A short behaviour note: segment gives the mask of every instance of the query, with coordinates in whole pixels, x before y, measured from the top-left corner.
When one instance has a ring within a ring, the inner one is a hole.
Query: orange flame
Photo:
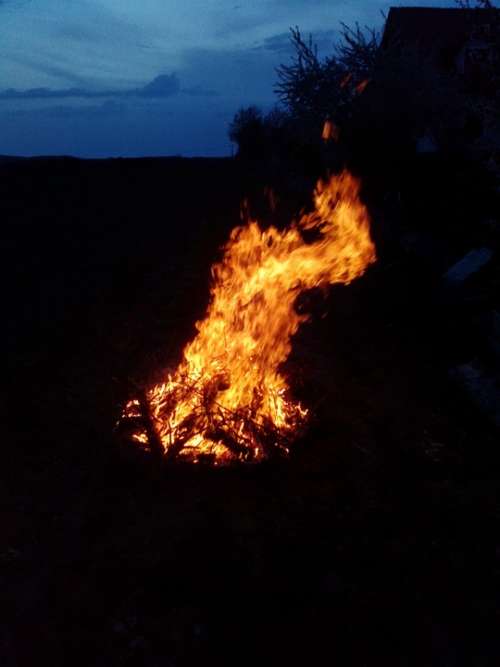
[[[368,79],[364,79],[366,80],[363,80],[357,85],[355,89],[357,94],[362,94],[370,82],[370,80]]]
[[[349,84],[353,77],[352,73],[349,72],[343,77],[340,83],[340,87],[343,88],[344,88]]]
[[[332,141],[338,142],[340,135],[339,129],[331,119],[327,119],[323,126],[322,134],[322,138],[325,142]]]
[[[211,298],[205,319],[197,323],[197,336],[186,346],[180,366],[162,383],[152,387],[146,394],[146,409],[158,440],[167,456],[195,462],[209,456],[216,464],[238,460],[255,461],[265,459],[275,450],[288,453],[289,445],[307,419],[307,410],[290,397],[288,382],[279,368],[290,354],[292,337],[308,316],[295,312],[294,301],[303,290],[335,283],[347,284],[362,274],[375,259],[375,248],[370,236],[370,220],[366,209],[359,198],[360,183],[345,171],[326,182],[318,181],[314,198],[315,209],[281,232],[273,226],[263,231],[253,219],[232,231],[221,262],[212,267]],[[132,400],[124,407],[123,418],[138,418],[141,413],[140,401]],[[151,429],[139,428],[133,437],[139,444],[150,445]],[[307,243],[302,232],[316,232],[315,240]]]

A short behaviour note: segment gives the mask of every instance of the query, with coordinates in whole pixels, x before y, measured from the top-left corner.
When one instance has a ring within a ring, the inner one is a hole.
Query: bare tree
[[[274,90],[280,101],[293,117],[303,119],[313,117],[325,117],[331,109],[332,105],[336,106],[339,101],[340,84],[345,73],[335,56],[330,56],[321,61],[318,56],[317,49],[310,36],[308,40],[304,39],[298,27],[290,29],[292,45],[295,51],[291,64],[282,64],[277,69],[278,80]]]
[[[380,45],[380,33],[376,30],[365,26],[363,30],[357,22],[353,28],[341,22],[342,29],[341,32],[341,38],[335,49],[338,61],[345,70],[351,73],[358,83],[362,80],[372,75],[377,62],[379,45]]]
[[[291,29],[291,40],[294,51],[291,64],[283,64],[277,68],[278,80],[274,92],[293,118],[320,123],[333,113],[337,118],[347,115],[350,104],[359,91],[359,85],[371,77],[376,63],[378,47],[380,40],[377,32],[370,29],[363,30],[357,23],[353,29],[343,23],[339,43],[333,47],[333,53],[323,59],[319,58],[316,46],[310,36],[308,40],[304,39],[298,27]]]

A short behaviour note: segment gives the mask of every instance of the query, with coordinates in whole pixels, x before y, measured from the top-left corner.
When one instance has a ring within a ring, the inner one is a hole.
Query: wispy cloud
[[[20,50],[18,52],[10,53],[6,57],[7,64],[12,70],[17,66],[29,69],[36,73],[36,77],[47,77],[64,81],[70,87],[88,87],[89,83],[88,77],[80,73],[70,66],[66,65],[61,65],[57,59],[47,54],[33,53],[25,53]]]
[[[292,54],[294,50],[291,39],[291,30],[265,38],[256,48],[274,52],[280,55]],[[319,54],[332,52],[336,38],[338,37],[338,30],[317,30],[310,33],[304,32],[303,37],[307,39],[311,36],[313,44],[317,47]]]
[[[142,87],[121,90],[117,89],[93,90],[81,87],[74,87],[61,89],[39,88],[33,88],[25,90],[20,90],[12,88],[0,91],[0,100],[18,100],[51,99],[84,98],[88,99],[107,98],[111,97],[116,98],[167,98],[182,93],[193,95],[216,95],[216,91],[200,88],[192,88],[182,89],[177,74],[171,73],[158,76]]]
[[[123,115],[127,113],[129,109],[125,103],[111,100],[108,100],[101,103],[97,103],[89,105],[71,105],[57,104],[45,107],[34,107],[10,109],[5,111],[0,111],[0,118],[19,119],[25,118],[34,119],[40,119],[45,118],[67,120],[67,119],[84,118],[91,120],[95,120],[99,117]]]

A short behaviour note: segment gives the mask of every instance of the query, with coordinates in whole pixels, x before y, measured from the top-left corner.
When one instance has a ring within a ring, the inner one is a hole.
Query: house
[[[389,12],[380,48],[397,56],[408,54],[418,58],[424,66],[431,65],[440,76],[454,78],[470,103],[464,117],[464,135],[473,140],[484,139],[487,145],[487,153],[497,155],[500,148],[498,114],[498,104],[500,97],[500,9],[431,8],[427,7],[392,7]],[[438,149],[431,131],[427,130],[417,140],[417,152],[433,152]]]
[[[429,61],[443,73],[460,76],[471,91],[488,95],[496,95],[499,87],[500,51],[500,9],[423,8],[415,7],[392,7],[389,12],[382,40],[382,49],[394,49],[397,53],[413,52]]]

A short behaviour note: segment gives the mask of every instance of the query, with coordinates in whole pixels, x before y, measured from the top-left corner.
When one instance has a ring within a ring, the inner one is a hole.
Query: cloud
[[[122,115],[128,111],[128,107],[122,102],[117,102],[112,100],[108,100],[100,104],[69,106],[71,105],[53,105],[45,107],[14,109],[0,112],[3,117],[15,119],[25,117],[33,119],[33,118],[70,119],[82,117],[90,120],[99,117],[121,114]]]
[[[83,25],[76,23],[63,23],[59,28],[56,35],[60,38],[71,40],[75,42],[94,43],[102,42],[102,30],[96,30],[95,25],[93,27],[91,24]]]
[[[291,51],[290,32],[284,32],[265,38],[262,43],[258,48],[262,48],[271,51],[281,53],[287,53]]]
[[[145,86],[134,91],[130,91],[126,94],[138,95],[138,96],[151,98],[166,97],[176,94],[180,91],[180,83],[177,75],[174,73],[169,75],[160,75],[147,84]]]
[[[13,100],[36,99],[54,99],[76,97],[91,97],[100,96],[100,95],[83,90],[85,89],[74,88],[55,90],[44,88],[34,88],[23,91],[11,88],[1,91],[0,92],[0,100]]]
[[[240,105],[247,104],[264,104],[273,100],[272,88],[275,81],[275,68],[280,62],[282,58],[272,51],[253,47],[251,48],[219,49],[203,49],[199,48],[186,50],[182,55],[183,61],[180,69],[184,80],[191,82],[202,81],[208,90],[218,90],[223,98],[227,100],[234,100],[234,104]],[[196,92],[196,87],[191,92]]]
[[[83,98],[90,99],[113,97],[120,98],[138,97],[151,99],[160,98],[167,98],[182,92],[193,94],[193,88],[181,92],[180,82],[176,73],[160,75],[142,87],[122,90],[115,89],[109,90],[90,90],[85,88],[75,87],[62,89],[32,88],[24,91],[11,88],[0,92],[0,100],[18,100],[51,99]]]
[[[21,9],[30,4],[31,4],[32,0],[0,0],[0,8],[5,7],[10,11]]]
[[[273,35],[264,39],[260,45],[255,48],[270,51],[280,55],[292,54],[294,50],[291,41],[291,32],[289,31]],[[314,31],[301,33],[306,42],[309,38],[309,34],[311,34],[313,44],[318,48],[318,53],[320,57],[322,53],[331,53],[334,48],[334,44],[338,35],[338,31],[334,30],[318,30]]]
[[[4,58],[6,65],[6,70],[12,73],[19,71],[19,68],[33,72],[35,81],[51,79],[58,79],[64,81],[64,85],[69,88],[78,87],[89,87],[89,77],[82,73],[80,73],[68,64],[68,59],[65,60],[65,64],[61,64],[61,59],[49,53],[35,50],[27,52],[19,49],[15,52],[8,53]]]
[[[128,110],[127,106],[121,102],[108,100],[100,104],[93,106],[61,106],[49,107],[43,110],[38,109],[36,113],[40,114],[44,112],[48,116],[55,117],[68,118],[78,116],[89,116],[87,117],[98,116],[100,117],[127,113]]]
[[[180,92],[187,95],[198,97],[215,97],[220,95],[220,93],[213,89],[206,89],[200,86],[192,86],[194,87],[183,88]]]

